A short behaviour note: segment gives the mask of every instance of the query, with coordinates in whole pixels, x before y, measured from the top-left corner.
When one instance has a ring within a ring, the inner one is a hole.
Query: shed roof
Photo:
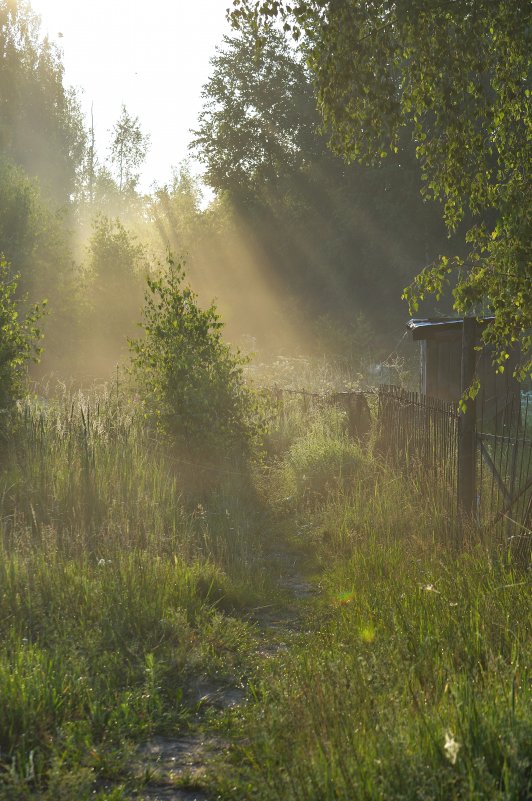
[[[436,318],[410,319],[407,324],[407,327],[412,333],[414,341],[423,340],[434,338],[443,332],[456,332],[457,334],[461,332],[464,318],[446,318]],[[493,316],[478,318],[477,322],[482,326],[494,320]]]

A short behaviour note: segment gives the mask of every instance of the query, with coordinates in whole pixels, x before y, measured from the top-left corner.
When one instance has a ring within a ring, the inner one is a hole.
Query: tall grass
[[[272,482],[273,502],[280,504],[279,482],[312,464],[314,475],[333,475],[336,481],[320,481],[321,493],[310,504],[304,491],[287,510],[292,517],[292,537],[320,560],[322,597],[314,606],[314,633],[301,634],[291,649],[265,665],[253,688],[253,699],[241,730],[244,745],[237,749],[224,785],[224,798],[248,798],[263,801],[331,801],[409,799],[526,799],[532,796],[532,700],[529,681],[532,621],[527,571],[513,565],[510,556],[475,540],[474,532],[449,532],[447,512],[400,475],[394,474],[362,452],[346,484],[338,480],[340,459],[331,471],[331,454],[342,454],[347,446],[341,428],[334,430],[323,423],[298,434],[275,469]]]
[[[216,796],[241,801],[314,801],[468,799],[523,801],[532,795],[532,709],[528,670],[531,652],[530,588],[527,573],[495,548],[468,537],[449,536],[449,516],[432,495],[378,462],[369,443],[351,442],[342,410],[287,402],[273,410],[263,460],[243,472],[242,465],[198,465],[165,450],[140,419],[133,398],[104,388],[91,396],[66,391],[51,400],[28,400],[20,406],[15,436],[4,446],[0,476],[0,657],[0,799],[89,799],[101,780],[115,782],[115,789],[100,792],[100,799],[122,799],[132,745],[154,732],[176,735],[187,728],[195,708],[193,685],[202,676],[224,683],[249,678],[250,704],[234,713],[233,732],[241,737],[232,762],[212,778]],[[261,662],[254,650],[256,633],[240,613],[270,591],[267,554],[272,539],[284,536],[287,551],[297,545],[311,557],[304,563],[319,567],[321,595],[308,603],[306,623],[299,633],[285,632],[288,648]]]
[[[364,547],[328,579],[328,619],[318,635],[307,636],[299,648],[267,670],[255,691],[255,703],[249,711],[246,731],[248,768],[241,777],[243,786],[253,786],[252,798],[316,801],[326,799],[529,799],[532,788],[532,701],[529,684],[530,634],[529,596],[520,575],[499,564],[490,564],[484,554],[472,554],[459,561],[448,556],[430,561],[404,545],[394,548]]]
[[[265,516],[248,475],[226,469],[213,476],[207,466],[192,466],[167,453],[138,416],[134,402],[120,392],[103,388],[90,395],[65,391],[50,399],[29,399],[20,405],[14,434],[4,447],[0,480],[0,635],[5,645],[0,654],[0,796],[10,799],[59,784],[61,775],[69,776],[68,798],[80,798],[95,776],[118,778],[125,766],[128,744],[154,731],[179,731],[186,723],[193,699],[186,690],[201,675],[221,681],[238,678],[251,641],[249,626],[235,618],[235,611],[259,596],[264,585],[260,561]]]
[[[104,387],[91,395],[65,390],[58,397],[46,400],[30,399],[21,404],[16,434],[6,445],[0,485],[0,511],[3,542],[8,546],[50,548],[75,557],[92,555],[96,558],[125,550],[138,549],[190,559],[213,559],[219,564],[238,570],[243,563],[249,565],[257,551],[257,520],[262,511],[255,506],[249,473],[231,469],[230,465],[220,467],[198,464],[168,453],[141,419],[133,399],[122,393]]]

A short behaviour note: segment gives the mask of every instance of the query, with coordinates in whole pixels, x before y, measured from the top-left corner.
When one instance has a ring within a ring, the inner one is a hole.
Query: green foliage
[[[423,175],[425,196],[441,201],[445,221],[451,232],[465,218],[470,225],[466,240],[470,247],[466,258],[437,260],[416,279],[406,294],[413,310],[428,291],[438,293],[452,277],[454,285],[454,308],[461,313],[476,314],[488,308],[495,316],[494,323],[484,328],[483,340],[497,346],[499,367],[503,367],[508,349],[519,341],[522,351],[519,376],[532,372],[531,344],[532,306],[530,170],[532,141],[530,107],[531,26],[524,4],[510,0],[461,0],[450,4],[432,0],[383,0],[370,4],[356,0],[314,0],[298,3],[237,0],[232,16],[236,23],[281,15],[298,35],[306,33],[309,61],[317,82],[319,106],[334,150],[347,158],[374,162],[396,152],[401,128],[411,126]]]
[[[62,313],[71,301],[72,281],[72,264],[68,236],[65,228],[63,216],[51,209],[39,189],[38,182],[27,175],[23,169],[0,156],[0,252],[10,264],[13,271],[20,276],[20,290],[28,295],[34,301],[47,296],[54,313]]]
[[[422,494],[408,481],[374,463],[368,455],[360,452],[358,466],[344,487],[338,480],[338,464],[323,483],[319,504],[297,507],[287,526],[292,544],[321,566],[318,597],[308,604],[304,627],[282,637],[290,645],[264,664],[253,684],[249,705],[237,719],[239,741],[234,758],[224,771],[222,798],[250,797],[262,801],[342,801],[353,798],[374,801],[487,799],[494,801],[527,798],[532,790],[530,760],[532,698],[527,667],[531,654],[529,586],[524,575],[503,552],[469,544],[456,553],[448,544],[444,510],[436,507],[424,488]],[[328,410],[315,414],[310,425],[320,436],[301,431],[273,472],[272,501],[279,498],[278,476],[289,476],[298,459],[294,475],[303,487],[309,465],[328,463],[321,446],[327,436],[329,454],[346,447],[342,429]],[[285,493],[292,491],[293,483],[284,483]]]
[[[113,135],[110,149],[111,161],[115,167],[117,174],[119,191],[126,194],[134,192],[139,178],[139,169],[145,159],[150,138],[142,133],[139,122],[138,117],[132,118],[123,104],[120,116],[112,131]]]
[[[88,261],[87,265],[89,277],[102,285],[102,289],[108,296],[101,301],[103,306],[115,294],[115,301],[123,300],[116,295],[126,288],[127,283],[132,283],[147,271],[145,249],[118,219],[111,219],[99,213],[93,221],[93,232],[87,248]]]
[[[171,183],[157,188],[149,206],[149,215],[158,232],[160,239],[167,251],[184,253],[188,253],[191,247],[195,245],[205,232],[202,231],[201,192],[199,179],[194,177],[188,163],[184,162],[178,168],[173,170]]]
[[[41,36],[39,18],[32,12],[30,4],[24,0],[0,0],[0,96],[2,100],[2,114],[0,120],[0,151],[25,169],[28,174],[39,178],[44,192],[59,204],[66,203],[76,188],[77,174],[85,150],[85,137],[81,114],[75,95],[63,86],[64,72],[59,53],[49,41]]]
[[[482,799],[493,801],[528,798],[532,789],[530,770],[531,700],[526,663],[530,653],[530,638],[526,635],[527,591],[517,574],[481,554],[456,559],[440,551],[436,560],[417,547],[411,536],[401,545],[382,547],[363,539],[350,558],[328,570],[321,631],[303,636],[287,655],[266,667],[248,711],[242,736],[245,744],[236,755],[239,789],[249,788],[250,796],[261,801],[337,801],[356,798],[371,801],[420,801],[424,799]],[[235,783],[234,771],[228,781]]]
[[[217,191],[226,191],[240,194],[261,184],[275,182],[281,174],[297,170],[322,147],[315,133],[318,121],[307,70],[303,62],[296,58],[285,37],[273,28],[268,30],[262,48],[257,47],[257,38],[254,30],[246,26],[239,37],[226,36],[212,61],[213,73],[201,92],[205,104],[199,118],[199,126],[191,145],[207,168],[205,177],[208,184]]]
[[[251,26],[244,26],[239,35],[226,36],[212,62],[212,74],[203,91],[203,108],[191,147],[206,169],[205,180],[232,209],[239,238],[247,237],[266,265],[284,292],[311,308],[312,317],[329,314],[349,326],[354,314],[364,312],[382,329],[390,329],[404,317],[399,295],[424,261],[448,243],[436,208],[422,202],[414,148],[405,135],[398,153],[379,166],[346,165],[327,148],[325,139],[319,132],[320,121],[311,72],[280,31],[269,25],[259,35]],[[419,221],[413,231],[411,219]]]
[[[143,326],[146,337],[130,342],[133,374],[137,382],[147,417],[179,448],[190,454],[206,457],[243,454],[250,451],[259,429],[258,417],[253,393],[245,384],[242,367],[247,361],[222,341],[223,324],[213,305],[204,310],[199,307],[196,296],[186,283],[183,269],[169,260],[166,272],[155,278],[148,277]]]
[[[132,744],[157,732],[176,737],[187,725],[190,711],[198,702],[193,687],[199,676],[220,681],[239,679],[243,660],[252,645],[249,625],[230,616],[245,603],[256,602],[264,582],[256,568],[261,548],[261,512],[239,476],[222,474],[215,492],[185,496],[166,452],[136,412],[136,404],[117,388],[99,388],[92,397],[64,390],[59,396],[21,402],[15,436],[6,444],[0,474],[0,631],[3,646],[0,656],[0,799],[26,801],[37,796],[52,801],[88,798],[96,780],[117,781],[131,770]]]
[[[117,218],[111,219],[100,213],[92,221],[92,232],[85,251],[85,263],[77,299],[79,312],[79,332],[77,368],[79,369],[80,356],[87,371],[107,375],[127,353],[127,339],[135,333],[136,322],[141,312],[143,297],[143,278],[148,270],[146,248]]]
[[[0,683],[0,800],[119,799],[142,793],[137,744],[158,735],[186,744],[192,736],[236,741],[208,766],[200,786],[214,797],[263,801],[337,801],[354,798],[375,801],[512,800],[530,797],[531,699],[527,666],[530,662],[529,585],[506,554],[466,545],[459,554],[445,546],[443,516],[405,480],[379,466],[356,445],[349,456],[342,415],[330,407],[300,417],[287,450],[259,478],[262,504],[238,473],[221,469],[222,483],[201,497],[188,495],[171,467],[175,460],[137,413],[136,400],[115,388],[98,390],[92,399],[79,393],[21,403],[17,438],[9,440],[0,473]],[[281,607],[279,595],[259,596],[270,574],[292,577],[295,554],[304,550],[320,573],[319,594]],[[197,690],[205,680],[241,687],[248,678],[248,702],[224,712],[199,707]],[[306,492],[305,469],[320,477],[319,504],[301,504],[295,510],[279,505],[284,467]],[[354,467],[348,482],[333,480],[341,463]],[[248,623],[251,614],[272,631],[269,636]],[[265,557],[271,547],[287,553],[273,562]]]
[[[22,316],[20,312],[21,303],[15,299],[18,280],[18,275],[11,275],[6,261],[0,258],[0,415],[0,430],[5,430],[7,415],[12,409],[16,401],[22,396],[25,389],[26,370],[29,360],[36,360],[40,352],[38,344],[40,333],[36,323],[42,315],[42,307],[32,306]]]
[[[305,421],[305,433],[295,439],[283,457],[279,471],[275,475],[275,482],[279,496],[291,506],[314,505],[323,501],[330,493],[348,486],[362,477],[369,477],[372,472],[372,465],[367,455],[358,444],[349,439],[346,430],[345,414],[331,407],[325,414],[322,410],[316,410],[313,419]]]
[[[175,553],[188,563],[205,559],[236,575],[249,570],[258,546],[247,478],[221,469],[216,490],[206,498],[200,480],[193,493],[183,496],[183,483],[172,458],[139,413],[138,399],[129,397],[116,385],[111,388],[104,387],[89,395],[66,389],[59,397],[21,402],[16,436],[9,444],[0,481],[4,482],[2,537],[8,551],[18,544],[30,550],[38,543],[54,552],[58,550],[68,559],[83,559],[89,554],[96,558],[114,559],[123,549],[143,551],[172,559]],[[246,497],[250,500],[240,510],[239,505]],[[215,586],[224,587],[217,579]]]

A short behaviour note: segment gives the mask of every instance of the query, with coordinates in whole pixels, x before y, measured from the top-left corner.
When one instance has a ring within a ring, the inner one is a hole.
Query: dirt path
[[[139,779],[146,782],[142,790],[131,797],[132,801],[212,801],[202,789],[209,765],[214,760],[219,761],[229,749],[231,743],[216,732],[209,732],[208,726],[203,725],[201,710],[198,714],[198,733],[187,734],[176,738],[154,737],[139,747],[132,769],[133,774]],[[283,603],[278,602],[249,610],[248,619],[256,625],[259,633],[256,654],[259,659],[271,658],[287,648],[291,635],[301,630],[304,602],[316,594],[316,587],[306,580],[301,570],[298,557],[293,553],[279,551],[271,554],[269,561],[278,576],[278,587],[287,600]],[[191,689],[199,710],[214,709],[221,713],[239,706],[246,701],[246,686],[221,686],[212,681],[200,680]]]

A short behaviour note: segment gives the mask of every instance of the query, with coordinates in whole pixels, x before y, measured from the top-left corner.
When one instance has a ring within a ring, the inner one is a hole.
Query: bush
[[[162,433],[184,452],[208,458],[249,453],[260,428],[255,396],[245,383],[242,369],[247,360],[221,340],[223,325],[214,305],[204,310],[199,307],[196,295],[185,282],[183,268],[169,260],[167,270],[155,278],[147,277],[148,289],[145,296],[144,319],[143,327],[146,335],[143,339],[130,341],[132,356],[132,372],[139,388],[146,415]]]
[[[370,458],[364,451],[359,444],[349,439],[345,430],[345,416],[337,410],[332,409],[317,415],[304,435],[295,440],[283,459],[278,478],[280,483],[279,492],[287,494],[298,504],[302,502],[319,502],[325,498],[330,491],[348,486],[354,479],[371,474],[374,468]]]
[[[5,432],[7,416],[16,402],[23,395],[27,364],[32,358],[37,360],[40,350],[37,343],[41,335],[35,324],[43,312],[39,306],[32,306],[22,318],[19,314],[20,302],[15,299],[19,276],[10,274],[7,262],[0,257],[0,432]]]

